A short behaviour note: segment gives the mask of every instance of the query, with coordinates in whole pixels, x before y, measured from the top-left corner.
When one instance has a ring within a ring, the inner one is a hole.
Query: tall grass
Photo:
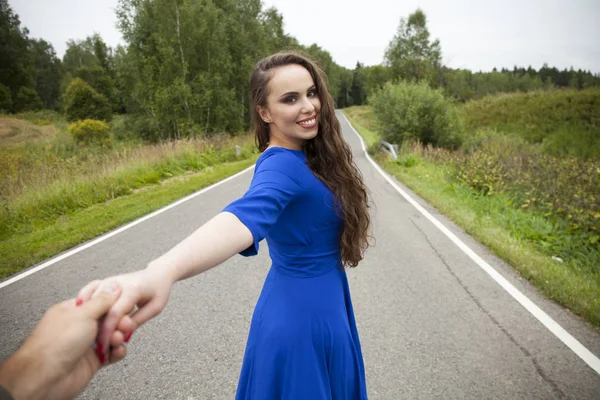
[[[231,137],[225,135],[208,138],[199,138],[149,145],[117,141],[112,149],[96,146],[81,147],[76,144],[65,131],[66,123],[55,138],[0,148],[0,240],[15,234],[28,232],[37,224],[49,221],[95,204],[130,194],[137,189],[160,182],[175,176],[201,171],[220,163],[249,158],[255,150],[251,136]],[[236,155],[235,145],[241,146],[241,156]]]

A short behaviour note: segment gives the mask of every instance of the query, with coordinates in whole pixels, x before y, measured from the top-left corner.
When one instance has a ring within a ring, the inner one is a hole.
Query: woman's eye
[[[297,100],[296,96],[291,96],[284,99],[284,102],[290,104],[294,104]],[[307,97],[313,97],[317,96],[317,94],[316,90],[312,90],[307,93]]]

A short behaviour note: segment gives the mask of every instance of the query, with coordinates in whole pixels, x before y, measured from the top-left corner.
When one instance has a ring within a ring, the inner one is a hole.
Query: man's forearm
[[[169,251],[149,264],[148,268],[166,268],[173,282],[191,277],[207,270],[225,261],[234,255],[249,247],[253,242],[253,236],[249,229],[234,215],[230,213],[224,212],[217,215]]]
[[[41,365],[44,359],[37,360],[22,347],[7,360],[0,365],[0,385],[6,389],[15,400],[27,400],[40,399],[45,389],[44,374]]]

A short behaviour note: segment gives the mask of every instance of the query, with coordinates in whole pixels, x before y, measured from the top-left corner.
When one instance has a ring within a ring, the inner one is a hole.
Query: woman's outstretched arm
[[[169,251],[149,264],[148,268],[155,269],[165,269],[173,282],[191,277],[218,265],[252,245],[253,237],[249,229],[234,215],[228,212],[221,212]]]
[[[196,275],[221,263],[250,246],[253,242],[253,236],[250,230],[234,215],[228,212],[221,212],[165,254],[149,263],[148,267],[138,271],[91,282],[80,291],[77,297],[77,303],[86,302],[112,284],[117,283],[122,289],[121,295],[106,315],[98,336],[97,352],[100,360],[108,360],[111,345],[117,345],[128,340],[133,332],[141,325],[160,313],[166,306],[172,285],[177,281]],[[126,315],[131,313],[136,305],[140,308],[130,317]]]

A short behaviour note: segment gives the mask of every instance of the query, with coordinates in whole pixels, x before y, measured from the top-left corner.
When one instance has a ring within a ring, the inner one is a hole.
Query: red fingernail
[[[125,342],[129,342],[130,338],[132,334],[132,332],[128,332],[130,333],[126,334],[124,341],[125,339]]]
[[[102,365],[104,364],[105,358],[103,351],[103,347],[101,343],[99,343],[98,342],[96,351],[101,364]]]
[[[83,301],[82,299],[77,299],[76,302],[76,306],[78,306],[82,305]]]

